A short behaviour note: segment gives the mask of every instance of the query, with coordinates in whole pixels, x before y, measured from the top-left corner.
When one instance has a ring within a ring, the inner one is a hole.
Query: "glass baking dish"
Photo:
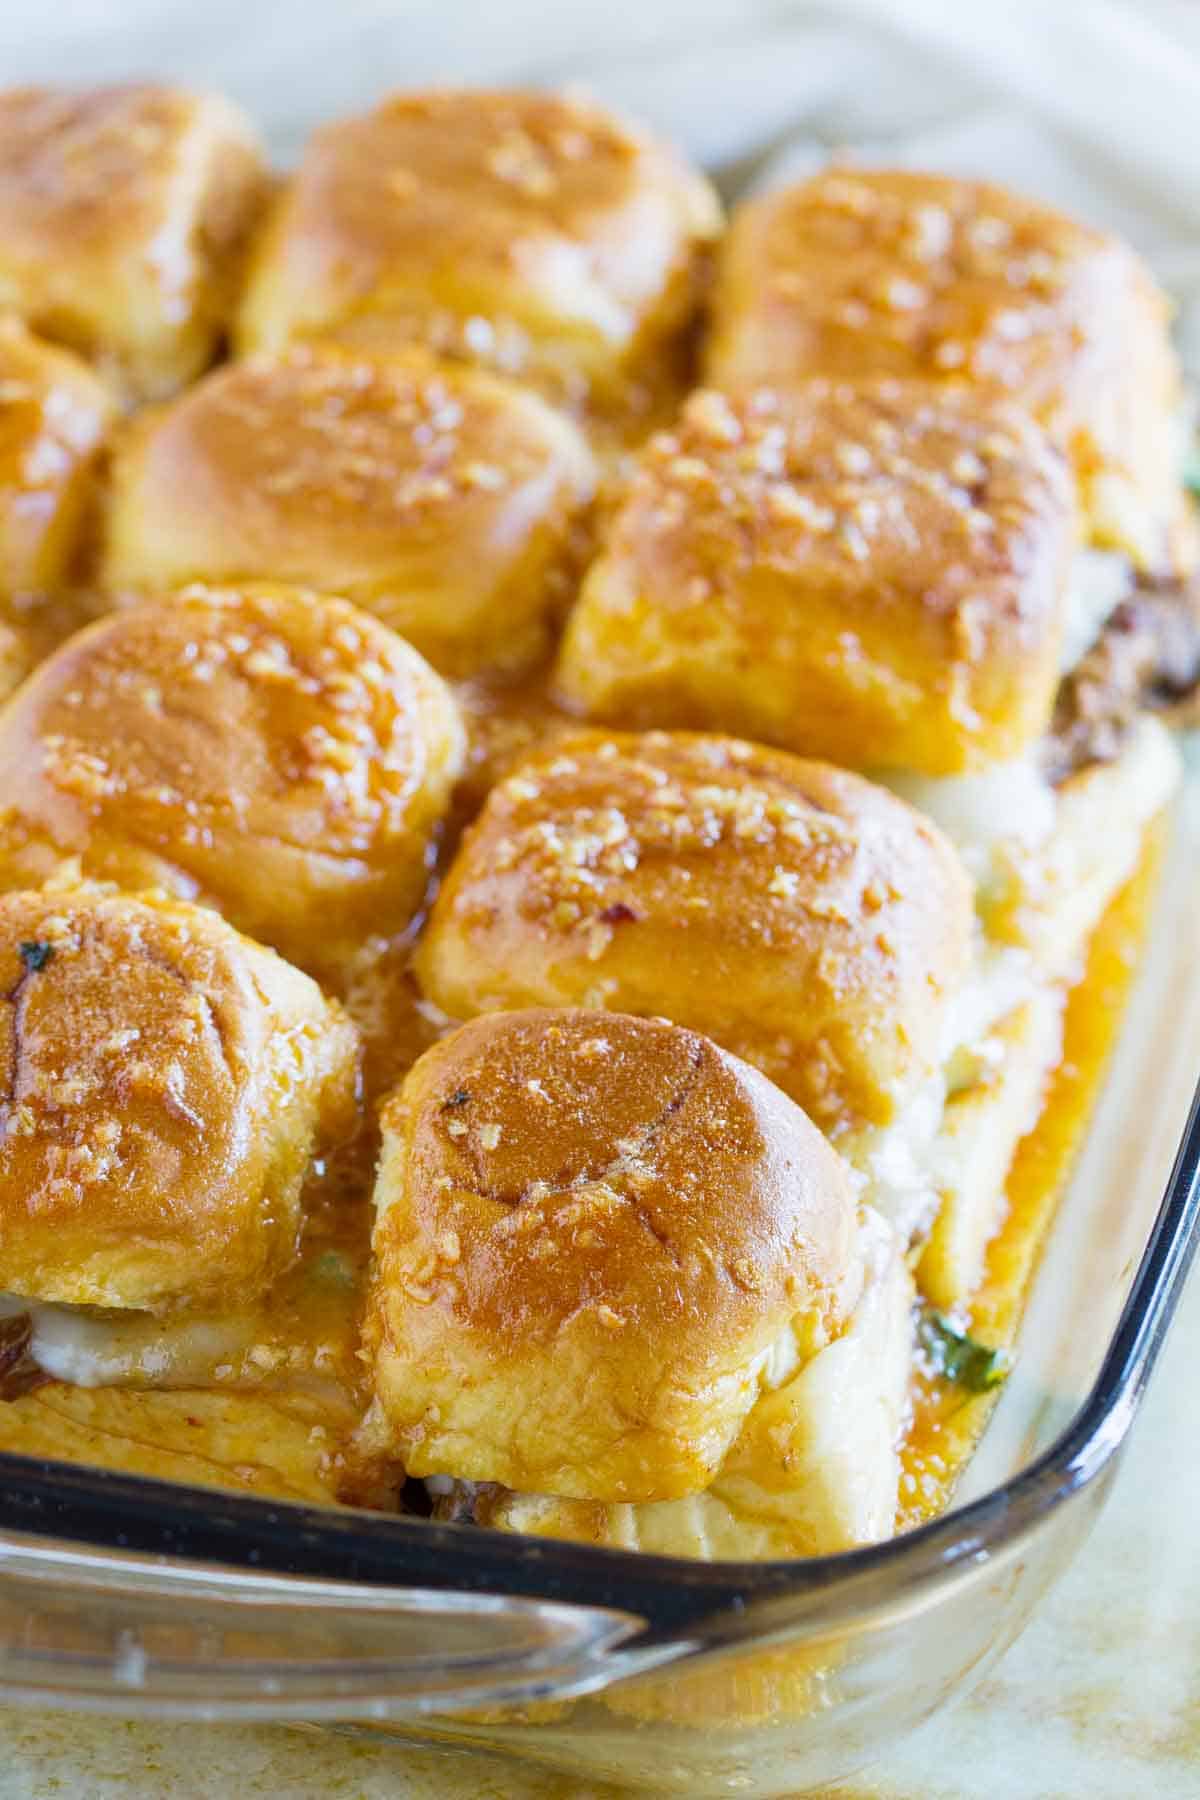
[[[341,1721],[407,1738],[505,1752],[587,1777],[625,1780],[660,1793],[789,1795],[844,1776],[975,1678],[1009,1644],[1086,1536],[1109,1488],[1200,1235],[1200,1112],[1191,1098],[1200,1061],[1200,933],[1192,877],[1200,861],[1200,768],[1178,802],[1145,954],[1089,1136],[1044,1252],[1026,1312],[1015,1369],[949,1513],[889,1543],[813,1561],[708,1565],[494,1534],[474,1528],[268,1501],[25,1458],[0,1455],[0,1696],[6,1703],[185,1718]]]

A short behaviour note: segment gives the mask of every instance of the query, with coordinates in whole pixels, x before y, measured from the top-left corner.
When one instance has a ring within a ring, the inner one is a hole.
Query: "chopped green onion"
[[[32,941],[19,944],[19,953],[27,971],[32,972],[40,971],[52,957],[54,953],[53,945],[47,942]]]
[[[337,1250],[330,1250],[321,1254],[311,1265],[310,1275],[313,1280],[332,1286],[349,1288],[354,1283],[354,1271],[349,1259]]]
[[[986,1346],[955,1328],[945,1316],[932,1310],[922,1314],[918,1332],[919,1340],[936,1373],[976,1393],[989,1391],[1002,1383],[1012,1368],[1012,1358],[1006,1350]]]

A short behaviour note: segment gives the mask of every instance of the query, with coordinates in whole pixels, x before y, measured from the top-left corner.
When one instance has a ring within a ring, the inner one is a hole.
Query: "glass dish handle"
[[[8,1702],[175,1717],[318,1718],[384,1719],[450,1709],[555,1702],[605,1685],[619,1672],[610,1652],[641,1630],[643,1620],[601,1607],[435,1589],[383,1587],[248,1572],[116,1551],[83,1551],[76,1545],[0,1533],[0,1683]]]

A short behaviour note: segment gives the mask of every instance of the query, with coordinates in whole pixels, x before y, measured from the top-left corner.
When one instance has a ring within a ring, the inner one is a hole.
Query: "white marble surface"
[[[1099,0],[1034,0],[989,9],[940,0],[861,0],[815,8],[796,0],[648,0],[631,10],[600,0],[520,0],[341,0],[325,7],[288,0],[58,0],[1,0],[0,79],[100,79],[156,73],[231,90],[263,120],[278,154],[286,157],[317,118],[362,104],[385,86],[432,80],[584,79],[602,95],[642,112],[709,160],[726,166],[782,141],[802,161],[816,138],[863,141],[931,163],[1003,175],[1131,233],[1185,303],[1195,366],[1200,366],[1200,76],[1200,9],[1189,0],[1150,0],[1128,12]],[[1200,1435],[1195,1422],[1196,1367],[1200,1364],[1200,1281],[1188,1295],[1111,1503],[1085,1553],[990,1679],[840,1795],[868,1800],[1200,1800]],[[607,1794],[556,1777],[275,1728],[168,1726],[0,1713],[0,1800],[461,1800],[537,1800]],[[1134,14],[1151,15],[1170,40],[1146,35]]]
[[[885,1752],[878,1767],[836,1791],[839,1800],[1082,1800],[1200,1800],[1200,1567],[1196,1522],[1200,1514],[1200,1436],[1195,1419],[1196,1370],[1200,1365],[1200,1274],[1187,1292],[1111,1499],[1089,1544],[1026,1632],[982,1685],[905,1743]],[[500,1765],[264,1727],[233,1729],[0,1713],[0,1800],[382,1800],[609,1800],[617,1791]]]

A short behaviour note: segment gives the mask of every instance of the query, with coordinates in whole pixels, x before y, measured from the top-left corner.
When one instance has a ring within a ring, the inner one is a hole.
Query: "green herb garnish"
[[[33,973],[41,970],[54,954],[53,944],[46,942],[30,941],[19,944],[19,953],[27,971]]]
[[[922,1314],[918,1332],[919,1340],[936,1373],[976,1393],[986,1392],[1003,1383],[1012,1366],[1012,1358],[1006,1350],[986,1346],[954,1327],[944,1315],[932,1310]]]
[[[353,1266],[348,1258],[336,1250],[327,1250],[314,1260],[310,1268],[310,1275],[312,1279],[333,1287],[348,1288],[354,1284],[355,1274]]]

